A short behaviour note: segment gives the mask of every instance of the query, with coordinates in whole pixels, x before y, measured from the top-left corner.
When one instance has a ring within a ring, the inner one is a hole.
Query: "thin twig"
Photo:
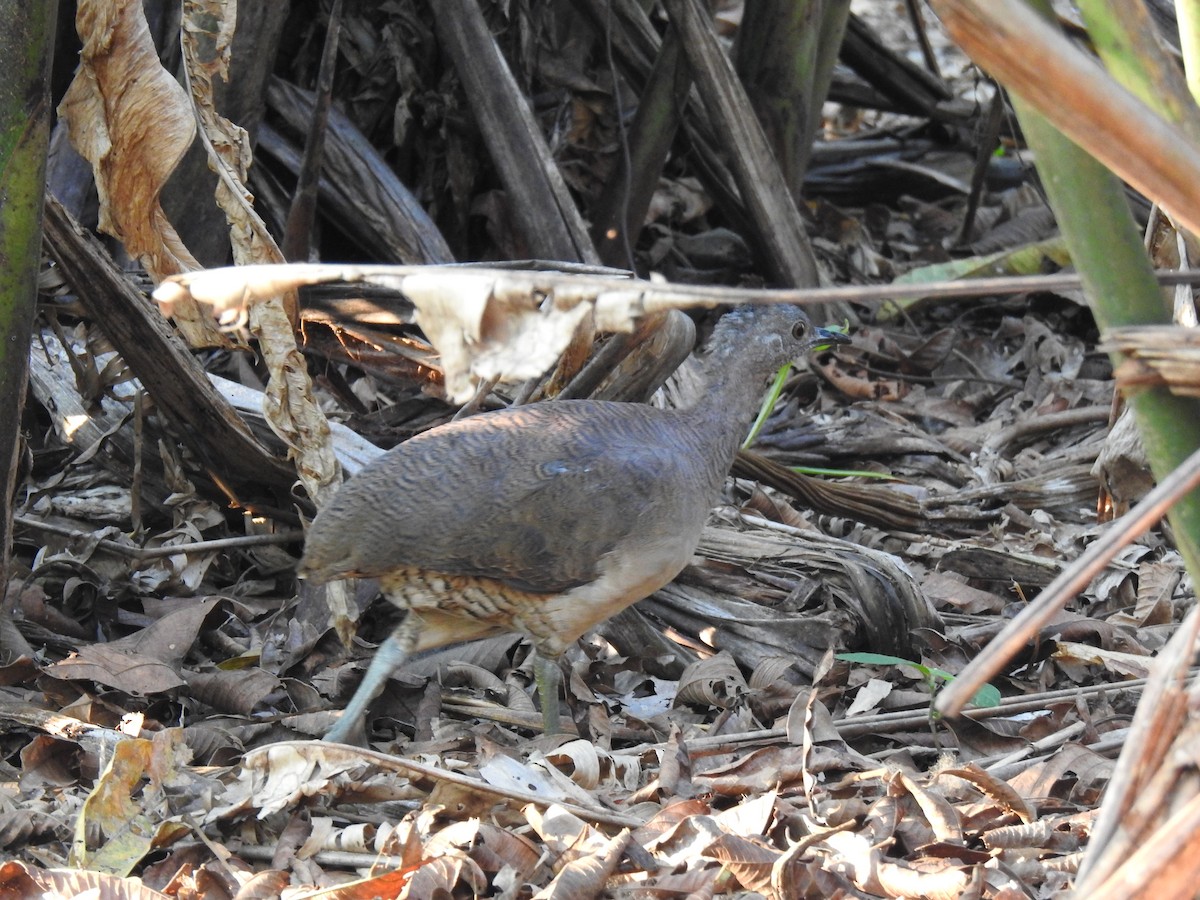
[[[143,560],[186,553],[209,552],[219,550],[269,545],[282,545],[301,542],[305,536],[301,530],[289,530],[269,534],[243,535],[184,544],[153,547],[139,547],[107,539],[100,539],[96,545],[103,549],[136,560]],[[26,528],[82,541],[90,540],[93,536],[89,532],[50,522],[32,516],[14,515],[14,523]]]

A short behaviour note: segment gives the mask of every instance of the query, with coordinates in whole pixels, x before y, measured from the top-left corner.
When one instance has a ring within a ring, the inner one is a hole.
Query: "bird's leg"
[[[559,714],[559,687],[561,680],[561,673],[558,657],[546,655],[536,649],[533,662],[534,666],[535,682],[542,708],[544,731],[547,735],[561,733]]]
[[[365,675],[338,721],[325,735],[323,740],[331,742],[365,744],[366,730],[366,716],[369,705],[381,692],[387,680],[411,655],[417,644],[421,630],[421,621],[411,610],[401,623],[377,650]]]

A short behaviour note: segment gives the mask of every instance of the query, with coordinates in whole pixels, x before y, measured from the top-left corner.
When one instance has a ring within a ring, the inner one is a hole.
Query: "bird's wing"
[[[675,445],[662,431],[662,414],[636,407],[581,403],[550,404],[550,415],[534,406],[515,414],[477,417],[438,431],[437,439],[414,438],[387,454],[387,464],[370,466],[345,485],[324,515],[322,544],[344,543],[345,573],[375,577],[403,566],[457,575],[489,576],[533,592],[556,593],[596,579],[603,557],[619,547],[635,553],[638,543],[663,538],[666,531],[699,529],[709,498],[703,488],[691,492],[695,447]],[[370,522],[352,522],[339,514],[338,507],[373,510]]]

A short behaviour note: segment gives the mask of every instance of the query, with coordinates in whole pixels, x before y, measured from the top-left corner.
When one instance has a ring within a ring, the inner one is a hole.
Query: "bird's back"
[[[535,593],[561,593],[597,579],[604,559],[616,549],[635,554],[639,546],[679,540],[694,547],[729,460],[715,464],[706,458],[703,435],[697,434],[685,415],[638,405],[582,400],[553,402],[480,415],[434,429],[397,446],[349,480],[316,519],[308,536],[301,572],[320,581],[349,576],[379,577],[403,567],[490,578]]]

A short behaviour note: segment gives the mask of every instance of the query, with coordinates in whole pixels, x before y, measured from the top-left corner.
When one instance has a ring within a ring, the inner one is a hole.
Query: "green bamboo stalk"
[[[1177,0],[1175,5],[1185,70],[1188,86],[1193,97],[1200,101],[1200,0]]]
[[[1078,0],[1077,5],[1093,44],[1109,72],[1144,103],[1165,118],[1182,126],[1193,140],[1200,138],[1200,114],[1184,76],[1173,59],[1164,52],[1153,20],[1143,0]]]
[[[1088,302],[1101,329],[1170,322],[1168,308],[1159,289],[1119,180],[1093,157],[1065,137],[1043,113],[1014,92],[1013,103],[1028,143],[1032,147],[1047,196],[1083,281]],[[1130,398],[1154,476],[1161,481],[1200,446],[1200,402],[1172,395],[1164,388],[1152,388],[1138,392]],[[1193,577],[1200,577],[1200,493],[1194,492],[1174,507],[1170,515],[1177,545]],[[1030,5],[1049,17],[1049,5],[1041,0],[1030,0]]]
[[[15,492],[20,443],[19,425],[28,375],[28,359],[40,258],[42,204],[51,111],[49,81],[58,0],[30,3],[25,0],[0,0],[0,99],[0,336],[0,429],[0,596],[6,584],[12,541],[12,499]]]

